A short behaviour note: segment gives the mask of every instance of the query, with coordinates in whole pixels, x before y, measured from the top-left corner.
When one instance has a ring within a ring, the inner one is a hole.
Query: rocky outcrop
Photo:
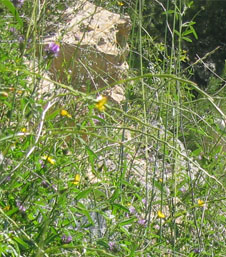
[[[122,79],[128,69],[128,65],[126,61],[126,57],[128,53],[128,46],[127,42],[131,26],[130,20],[128,16],[121,17],[120,15],[108,11],[100,7],[98,7],[86,1],[76,1],[73,7],[68,8],[64,13],[63,20],[58,30],[53,36],[46,38],[44,42],[45,47],[52,42],[58,42],[60,46],[60,50],[56,58],[53,58],[52,64],[50,69],[52,77],[56,80],[64,83],[68,83],[72,84],[74,88],[84,91],[88,91],[91,89],[97,89],[100,87],[106,86],[115,81]]]

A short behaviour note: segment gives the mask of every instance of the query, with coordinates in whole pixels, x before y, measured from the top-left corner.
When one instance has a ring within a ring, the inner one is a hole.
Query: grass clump
[[[1,37],[0,52],[0,102],[1,110],[0,133],[0,216],[1,224],[0,256],[225,256],[225,128],[224,87],[219,89],[219,80],[224,81],[224,73],[219,79],[213,73],[207,90],[203,90],[194,82],[190,80],[193,66],[184,69],[184,63],[189,59],[183,43],[197,38],[194,21],[184,21],[186,10],[192,7],[192,1],[154,1],[151,6],[161,9],[161,16],[165,19],[158,22],[164,24],[164,33],[158,37],[152,36],[147,25],[149,5],[144,1],[108,1],[104,4],[109,9],[122,14],[129,13],[133,24],[128,62],[130,66],[127,77],[105,87],[111,87],[120,84],[125,86],[125,100],[119,104],[109,101],[104,90],[99,88],[94,92],[81,92],[73,87],[69,71],[67,80],[64,84],[48,77],[51,64],[57,56],[61,45],[57,41],[43,49],[41,44],[51,24],[51,17],[60,22],[65,9],[73,1],[18,1],[1,1],[0,33]],[[42,91],[44,82],[49,82],[49,90]],[[81,81],[76,81],[77,87],[82,86]],[[95,4],[104,5],[101,0]]]

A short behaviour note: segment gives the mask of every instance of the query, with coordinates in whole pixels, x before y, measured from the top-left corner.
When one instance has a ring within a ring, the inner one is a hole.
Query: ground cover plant
[[[206,61],[217,50],[215,44],[213,50],[190,62],[189,55],[189,44],[200,40],[196,28],[195,4],[189,0],[166,1],[162,0],[146,1],[141,0],[127,1],[89,1],[121,15],[128,14],[131,19],[132,27],[129,41],[128,72],[123,79],[106,86],[124,85],[126,99],[119,104],[109,100],[104,89],[82,92],[78,90],[81,81],[73,81],[69,70],[65,82],[56,81],[47,76],[51,65],[61,50],[61,41],[51,42],[46,49],[43,45],[43,40],[58,23],[63,23],[64,9],[73,5],[73,1],[33,0],[0,0],[0,196],[0,256],[167,256],[225,256],[226,220],[225,176],[226,122],[225,90],[226,65],[216,73]],[[209,71],[208,82],[205,89],[193,80],[197,64]],[[43,81],[53,84],[49,92],[42,93]],[[192,18],[186,15],[192,11]]]

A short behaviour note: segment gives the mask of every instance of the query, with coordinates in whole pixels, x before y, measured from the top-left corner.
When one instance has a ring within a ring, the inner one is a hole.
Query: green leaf
[[[14,208],[8,211],[7,214],[9,216],[11,216],[12,215],[18,211],[18,207],[14,207]]]
[[[194,32],[190,29],[187,30],[182,33],[182,36],[185,36],[190,34]]]
[[[89,227],[90,225],[94,225],[94,223],[91,216],[90,215],[89,211],[88,211],[82,203],[78,203],[77,206],[78,206],[77,211],[78,212],[86,216],[90,224],[89,223]]]
[[[162,12],[164,14],[171,14],[176,12],[173,10],[170,10]]]
[[[86,150],[88,154],[90,159],[93,160],[97,158],[97,155],[87,146],[86,145]]]
[[[119,226],[123,226],[128,225],[133,223],[136,218],[134,216],[133,218],[127,219],[119,223]]]
[[[91,118],[97,120],[101,122],[106,123],[105,119],[102,118],[98,116],[91,116]]]
[[[11,1],[7,0],[2,0],[2,4],[8,9],[15,18],[20,27],[23,27],[23,22],[21,18],[20,18],[16,8],[15,7],[12,3]]]
[[[21,245],[26,249],[29,249],[29,245],[20,238],[16,237],[12,237],[14,238],[12,239]]]
[[[174,28],[174,32],[180,39],[181,35],[176,29],[175,30]]]
[[[97,189],[93,189],[93,193],[95,197],[95,199],[105,198],[106,196],[106,194],[102,191]]]
[[[120,209],[126,212],[129,212],[129,210],[125,207],[119,204],[115,203],[114,204],[113,202],[112,207],[116,209]]]
[[[202,151],[202,149],[200,148],[198,148],[192,152],[192,156],[199,156]]]
[[[88,196],[91,191],[91,188],[89,188],[81,192],[76,196],[76,200],[81,200],[79,199],[86,198]]]
[[[191,25],[190,28],[191,29],[194,36],[196,40],[198,40],[198,36],[195,30]]]
[[[190,38],[186,37],[183,36],[182,39],[188,42],[192,42],[192,40]]]
[[[201,127],[197,128],[194,128],[190,127],[189,130],[195,132],[197,135],[197,133],[201,135],[205,136],[209,138],[211,138]]]
[[[57,111],[52,112],[48,115],[46,117],[46,121],[52,120],[60,113],[59,110],[55,110]]]
[[[158,180],[154,180],[154,186],[160,190],[158,191],[164,191],[162,192],[166,193],[165,187],[161,185],[163,184],[159,181]]]
[[[89,161],[92,167],[92,170],[94,170],[94,160],[97,159],[97,155],[87,146],[86,145],[86,150],[88,154],[89,157]]]
[[[87,249],[87,253],[88,255],[86,256],[91,256],[91,253],[93,257],[94,256],[98,256],[111,257],[118,257],[114,254],[113,256],[112,254],[108,253],[105,251],[101,249],[96,248],[92,248],[88,247]],[[95,255],[93,255],[94,254],[95,252]]]
[[[113,203],[115,199],[117,199],[120,193],[120,190],[117,188],[116,188],[110,199],[111,200],[109,201]]]
[[[126,227],[120,226],[120,230],[128,236],[130,236],[130,234],[127,229]]]
[[[107,243],[105,243],[107,242],[101,239],[99,239],[98,241],[97,239],[97,244],[98,244],[105,247],[106,248],[108,248],[109,247]]]

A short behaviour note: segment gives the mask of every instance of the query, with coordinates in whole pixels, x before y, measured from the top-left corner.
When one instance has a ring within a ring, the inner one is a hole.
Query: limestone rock
[[[50,70],[53,74],[53,78],[61,82],[66,83],[69,77],[74,88],[84,91],[88,91],[91,89],[97,89],[100,87],[106,86],[115,81],[122,79],[128,69],[128,65],[125,59],[128,53],[128,46],[127,42],[131,26],[130,20],[128,16],[122,17],[118,14],[113,13],[89,3],[88,1],[81,0],[75,2],[74,6],[67,9],[64,14],[65,22],[62,22],[57,33],[50,37],[45,39],[44,44],[46,45],[51,42],[60,42],[60,51],[56,59],[54,57]]]

